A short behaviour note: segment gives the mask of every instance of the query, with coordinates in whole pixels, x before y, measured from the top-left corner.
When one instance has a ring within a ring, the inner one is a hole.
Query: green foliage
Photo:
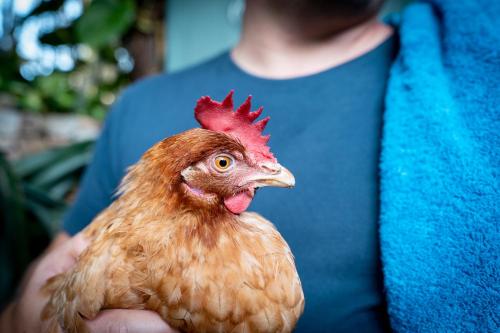
[[[26,213],[24,203],[24,198],[21,187],[21,184],[9,165],[3,155],[0,155],[0,221],[1,225],[0,234],[0,305],[12,294],[12,287],[24,270],[29,261],[27,229],[26,222]]]
[[[18,56],[16,49],[19,42],[13,28],[10,32],[11,37],[14,42],[8,50],[0,51],[0,91],[14,97],[14,104],[21,110],[38,113],[55,112],[87,114],[101,120],[121,88],[130,82],[129,74],[126,69],[120,67],[116,50],[123,47],[123,40],[128,32],[133,27],[136,17],[136,6],[134,0],[95,0],[87,2],[82,15],[68,26],[40,35],[40,41],[44,47],[58,47],[62,45],[72,48],[75,67],[70,71],[56,71],[47,76],[39,75],[30,81],[20,75],[21,67],[28,62]],[[21,26],[30,17],[54,13],[65,3],[61,0],[43,1],[26,17],[21,19],[17,25]]]
[[[80,43],[85,43],[92,47],[99,48],[103,47],[109,44],[116,44],[120,38],[130,27],[134,21],[135,17],[135,3],[131,0],[102,0],[98,1],[93,1],[86,10],[84,15],[76,22],[75,26],[76,34]]]
[[[59,148],[55,148],[36,154],[28,156],[13,163],[13,169],[16,175],[22,181],[24,193],[28,201],[27,206],[35,207],[32,211],[37,218],[44,226],[44,228],[52,234],[58,230],[59,217],[65,207],[64,199],[77,184],[81,172],[91,157],[92,142],[86,141]]]
[[[66,207],[66,198],[73,193],[82,171],[90,159],[93,142],[82,142],[65,147],[48,150],[19,160],[11,164],[0,153],[0,305],[4,303],[11,297],[14,290],[29,262],[39,255],[59,228],[62,215]]]
[[[21,58],[17,52],[20,34],[16,33],[29,19],[53,15],[62,8],[65,0],[43,0],[25,17],[18,17],[3,22],[15,21],[15,25],[4,29],[4,38],[0,37],[0,95],[6,95],[10,98],[1,98],[2,103],[8,103],[25,112],[45,113],[54,112],[87,114],[101,120],[121,88],[131,81],[130,66],[123,66],[123,58],[118,57],[126,52],[128,42],[133,50],[133,36],[150,36],[155,31],[154,26],[162,19],[157,17],[161,11],[152,10],[161,0],[138,1],[134,0],[83,0],[85,7],[82,15],[67,26],[61,27],[37,37],[44,47],[51,48],[55,51],[62,46],[71,48],[76,67],[68,71],[55,71],[48,75],[38,75],[29,80],[25,72],[20,73],[29,60]],[[92,142],[85,142],[46,151],[9,163],[0,152],[0,308],[12,295],[29,262],[41,253],[59,227],[62,214],[73,195],[83,169],[89,160],[92,147]],[[4,39],[10,43],[1,43]],[[150,31],[143,27],[151,27]]]

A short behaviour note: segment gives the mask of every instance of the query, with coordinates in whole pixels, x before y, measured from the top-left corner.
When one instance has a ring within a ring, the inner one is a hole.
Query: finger
[[[107,310],[101,311],[95,319],[86,321],[88,327],[92,333],[114,333],[131,332],[158,333],[173,333],[177,332],[168,326],[157,313],[151,311],[141,310],[117,310]]]

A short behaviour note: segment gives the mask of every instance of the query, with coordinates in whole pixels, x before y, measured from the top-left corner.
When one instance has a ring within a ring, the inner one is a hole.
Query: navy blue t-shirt
[[[291,79],[277,80],[259,78],[242,71],[231,59],[229,53],[225,53],[212,60],[188,70],[173,74],[156,76],[133,85],[121,96],[108,116],[101,136],[96,146],[94,159],[87,170],[75,203],[66,216],[63,228],[72,235],[85,227],[92,219],[112,201],[113,194],[128,166],[136,162],[147,149],[164,138],[200,125],[195,122],[193,110],[196,102],[204,94],[221,101],[231,89],[235,90],[235,105],[239,105],[249,94],[253,95],[253,109],[264,105],[264,114],[272,117],[265,132],[271,134],[270,146],[277,159],[295,175],[297,186],[293,189],[266,188],[259,191],[249,209],[259,213],[274,223],[292,249],[305,294],[305,312],[298,325],[297,332],[383,332],[388,330],[384,301],[377,232],[378,210],[378,163],[385,87],[394,52],[394,38],[390,38],[376,48],[356,59],[313,75]]]

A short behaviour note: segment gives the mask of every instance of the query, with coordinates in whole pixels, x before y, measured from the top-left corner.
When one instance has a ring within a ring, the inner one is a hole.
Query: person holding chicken
[[[80,313],[60,300],[74,300],[70,286],[75,280],[75,263],[83,248],[88,271],[96,245],[88,247],[90,237],[110,237],[117,227],[99,222],[91,224],[85,233],[79,233],[106,207],[114,208],[131,196],[150,193],[151,181],[133,183],[134,189],[127,192],[127,177],[119,199],[113,196],[127,170],[155,143],[197,126],[190,112],[200,96],[209,96],[227,106],[232,100],[231,89],[239,105],[250,94],[257,105],[263,105],[273,120],[268,126],[273,150],[296,178],[296,188],[292,191],[266,190],[256,195],[253,185],[237,192],[217,191],[232,184],[200,175],[216,165],[221,168],[238,163],[248,174],[266,169],[252,169],[244,163],[249,144],[237,134],[227,143],[230,153],[213,152],[183,165],[188,152],[170,164],[186,182],[174,183],[185,188],[191,206],[212,201],[216,192],[225,216],[244,216],[247,205],[273,222],[291,248],[305,298],[305,309],[295,328],[297,332],[337,332],[494,331],[499,321],[495,308],[498,292],[494,287],[498,278],[495,260],[495,222],[500,217],[498,168],[500,156],[493,147],[500,146],[498,93],[493,93],[500,81],[492,56],[498,55],[497,33],[493,33],[490,15],[500,14],[500,5],[484,1],[465,0],[459,7],[453,0],[435,0],[411,6],[404,13],[397,30],[375,18],[384,0],[247,0],[240,42],[230,51],[184,72],[150,78],[128,88],[110,112],[77,198],[64,221],[64,230],[28,273],[19,296],[2,315],[1,332],[38,332],[47,328],[40,317],[55,317],[59,306],[70,329],[76,315],[91,332],[173,332],[172,326],[186,332],[194,329],[164,319],[160,311],[148,311],[163,304],[164,300],[146,299],[144,310],[126,309],[138,301],[124,291],[114,304],[111,296],[112,309],[92,309],[92,299],[84,302],[92,312]],[[155,206],[178,204],[172,209],[193,210],[185,201],[158,196]],[[298,284],[292,259],[284,269],[287,287]],[[146,162],[165,161],[179,151],[166,149],[168,156],[145,154]],[[293,322],[301,315],[300,296],[291,300]],[[52,303],[38,291],[44,286],[49,289],[54,286]],[[287,332],[286,320],[264,318]],[[172,190],[158,173],[158,191]],[[206,118],[199,120],[203,128],[213,129],[214,124]],[[183,150],[199,139],[182,139]],[[224,140],[207,136],[199,145]],[[129,252],[138,248],[127,248],[127,238],[119,238]],[[232,127],[222,126],[215,131],[228,132]],[[471,12],[478,15],[477,21],[468,20]],[[266,167],[277,176],[283,170]],[[477,41],[475,31],[481,31],[483,40]],[[163,297],[177,299],[174,291]],[[222,234],[231,231],[230,227],[220,229]],[[291,185],[291,176],[288,172],[286,184]],[[204,106],[217,102],[206,100]],[[204,240],[210,244],[211,234]]]

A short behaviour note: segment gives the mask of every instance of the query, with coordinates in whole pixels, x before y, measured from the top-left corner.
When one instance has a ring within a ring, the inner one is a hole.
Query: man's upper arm
[[[109,205],[113,201],[113,196],[121,178],[122,171],[119,165],[119,146],[118,142],[120,130],[120,120],[124,111],[123,96],[115,105],[107,117],[101,134],[95,145],[93,158],[85,172],[74,204],[70,207],[63,220],[63,230],[72,235],[78,232],[87,226],[97,214]]]

